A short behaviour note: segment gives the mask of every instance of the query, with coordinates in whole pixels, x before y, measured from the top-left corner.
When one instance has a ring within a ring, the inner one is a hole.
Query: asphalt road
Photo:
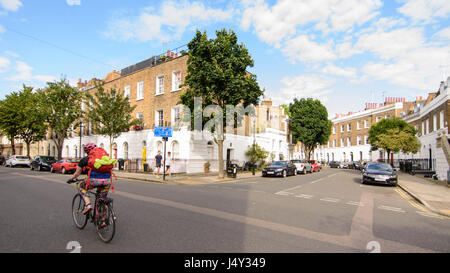
[[[69,242],[79,242],[83,253],[96,252],[205,253],[290,252],[294,253],[339,252],[443,252],[450,252],[450,219],[435,215],[418,205],[397,187],[370,185],[361,185],[359,172],[350,170],[325,169],[318,173],[281,178],[267,178],[257,177],[240,181],[200,185],[173,185],[123,180],[114,182],[115,192],[110,194],[114,201],[114,208],[118,216],[116,235],[111,243],[105,244],[98,239],[93,225],[89,223],[83,231],[75,227],[71,217],[71,200],[76,191],[72,186],[65,183],[69,176],[25,169],[0,167],[0,252],[65,253],[70,252]]]

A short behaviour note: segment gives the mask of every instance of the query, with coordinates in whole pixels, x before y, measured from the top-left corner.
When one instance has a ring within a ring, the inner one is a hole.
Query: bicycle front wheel
[[[72,214],[73,220],[77,228],[82,229],[86,226],[88,218],[88,216],[87,215],[83,215],[83,211],[85,206],[85,202],[81,194],[76,194],[73,199],[72,204]]]
[[[115,223],[116,217],[114,212],[110,203],[98,202],[97,213],[95,224],[96,225],[97,233],[99,237],[103,242],[108,243],[112,240],[115,234]]]

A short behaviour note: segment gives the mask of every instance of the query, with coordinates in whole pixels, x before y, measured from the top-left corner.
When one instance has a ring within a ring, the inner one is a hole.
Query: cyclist
[[[92,188],[96,188],[101,197],[106,198],[106,197],[111,186],[111,173],[98,173],[91,170],[89,178],[89,184],[85,181],[79,184],[79,188],[80,192],[84,199],[85,203],[85,208],[82,213],[87,214],[93,207],[90,202],[89,189]],[[68,183],[73,182],[82,172],[84,168],[88,166],[89,157],[87,156],[81,159],[74,174],[72,176],[67,182]],[[97,147],[95,143],[89,143],[84,146],[84,152],[89,155],[90,151]],[[102,220],[101,227],[106,225]]]

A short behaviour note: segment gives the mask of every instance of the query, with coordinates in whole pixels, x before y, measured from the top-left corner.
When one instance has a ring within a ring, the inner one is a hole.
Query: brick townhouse
[[[165,54],[151,58],[125,68],[120,71],[112,71],[102,80],[93,78],[89,81],[78,81],[78,88],[93,95],[96,90],[96,83],[103,82],[103,86],[106,91],[114,88],[129,97],[130,104],[136,107],[132,115],[141,120],[141,124],[132,128],[114,140],[112,156],[125,159],[144,159],[151,165],[158,150],[163,151],[163,143],[161,138],[154,137],[153,127],[158,126],[173,126],[182,117],[183,109],[178,103],[181,95],[185,88],[179,88],[187,72],[187,56],[169,51]],[[274,160],[289,158],[287,117],[281,107],[272,105],[272,101],[267,98],[262,100],[261,105],[256,106],[256,117],[251,119],[245,117],[244,130],[240,133],[227,133],[224,145],[224,160],[231,160],[241,165],[250,159],[244,155],[255,139],[258,144],[271,153]],[[217,170],[218,164],[217,157],[218,153],[217,146],[212,139],[197,137],[189,129],[186,123],[181,122],[180,125],[166,144],[166,150],[171,152],[176,160],[174,171],[191,173],[203,171],[203,165],[206,161],[210,162],[212,171]],[[62,157],[79,157],[80,143],[80,135],[78,129],[72,131],[64,144]],[[93,134],[93,126],[85,121],[81,145],[90,142],[94,142],[103,147],[109,149],[109,138]],[[83,110],[88,110],[89,103],[83,102],[82,106]],[[253,135],[253,128],[258,131]]]

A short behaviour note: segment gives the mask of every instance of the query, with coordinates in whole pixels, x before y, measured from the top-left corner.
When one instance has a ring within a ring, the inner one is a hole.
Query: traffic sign
[[[172,127],[154,127],[154,136],[157,137],[172,137]]]

